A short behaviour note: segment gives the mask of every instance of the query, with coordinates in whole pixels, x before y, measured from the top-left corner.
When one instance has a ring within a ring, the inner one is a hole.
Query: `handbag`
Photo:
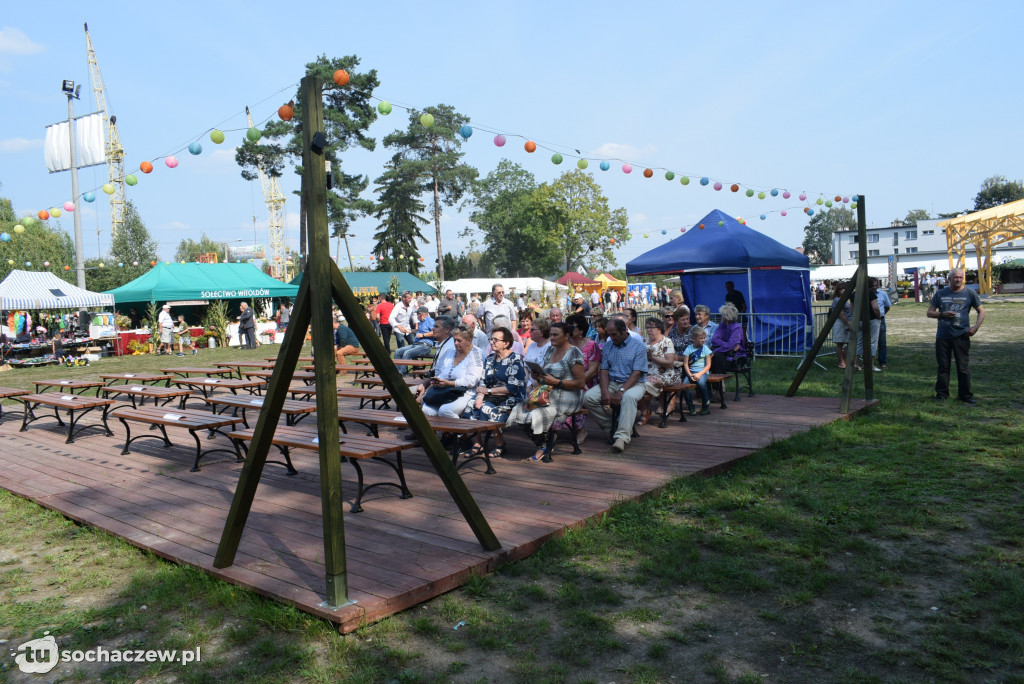
[[[528,396],[525,403],[525,409],[528,411],[536,408],[545,407],[550,405],[550,395],[551,387],[547,385],[542,384],[533,389]]]
[[[423,404],[436,408],[452,402],[456,400],[465,394],[466,388],[430,386],[423,395]]]

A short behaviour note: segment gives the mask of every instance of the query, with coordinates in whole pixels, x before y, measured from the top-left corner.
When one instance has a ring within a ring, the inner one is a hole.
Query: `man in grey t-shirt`
[[[976,292],[965,287],[965,278],[963,269],[953,269],[949,274],[949,286],[938,290],[933,296],[926,316],[938,319],[936,342],[936,357],[938,365],[935,401],[943,401],[949,397],[949,377],[951,356],[956,360],[959,400],[969,404],[976,404],[971,391],[969,364],[970,338],[977,333],[985,317],[985,311]],[[973,307],[977,312],[977,321],[974,326],[970,326],[970,311]]]

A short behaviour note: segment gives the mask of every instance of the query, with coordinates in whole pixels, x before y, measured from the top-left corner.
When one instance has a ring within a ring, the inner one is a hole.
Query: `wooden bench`
[[[294,371],[292,375],[292,379],[304,382],[309,385],[315,382],[315,373],[308,371]],[[247,371],[244,376],[248,379],[252,379],[257,378],[262,380],[269,381],[272,376],[274,371]]]
[[[78,426],[80,430],[90,427],[102,427],[108,436],[113,436],[107,422],[109,408],[117,402],[113,400],[72,394],[60,394],[53,392],[47,393],[21,395],[13,398],[24,403],[24,414],[21,432],[27,431],[28,425],[42,417],[35,415],[34,409],[40,405],[54,407],[54,414],[60,426],[66,425],[58,412],[61,410],[69,411],[69,423],[66,443],[73,443],[76,425],[84,415],[98,408],[103,408],[102,421],[102,426]]]
[[[390,486],[395,487],[400,491],[402,500],[413,497],[406,483],[402,458],[402,450],[417,446],[415,441],[392,439],[383,439],[371,436],[345,435],[339,439],[339,452],[342,460],[351,463],[356,472],[358,486],[356,499],[351,512],[362,512],[361,502],[365,494],[373,488]],[[282,453],[292,474],[295,470],[292,466],[289,451],[295,448],[313,451],[319,451],[319,441],[317,428],[313,426],[301,427],[287,427],[277,426],[271,441]],[[370,460],[384,464],[394,470],[398,477],[398,482],[382,481],[365,485],[360,460]],[[227,436],[239,443],[244,443],[253,439],[254,430],[248,429],[231,432]],[[394,463],[384,457],[389,454],[396,454]]]
[[[163,374],[139,373],[114,373],[112,374],[101,374],[100,379],[107,381],[108,386],[119,380],[127,381],[133,384],[156,384],[160,382],[164,382],[165,386],[169,386],[172,375]]]
[[[364,377],[357,380],[355,382],[364,387],[383,387],[385,383],[380,377],[370,378]],[[416,386],[422,384],[423,380],[420,378],[415,377],[403,376],[403,379],[406,385],[410,387]]]
[[[196,441],[196,454],[194,463],[190,471],[195,472],[200,470],[199,463],[202,457],[214,452],[230,452],[236,456],[236,462],[241,462],[243,458],[236,442],[230,441],[232,449],[218,448],[203,450],[198,432],[206,430],[211,437],[215,434],[230,436],[220,428],[233,426],[244,421],[241,417],[227,416],[196,410],[169,410],[159,407],[149,407],[129,408],[125,407],[112,414],[124,425],[126,432],[126,441],[121,454],[126,455],[130,453],[129,447],[131,442],[154,435],[145,434],[132,437],[129,422],[136,422],[155,426],[160,432],[165,448],[173,446],[167,435],[166,426],[186,428]]]
[[[668,424],[668,406],[670,398],[678,393],[678,404],[680,411],[680,422],[686,422],[685,410],[683,406],[684,403],[682,393],[686,391],[696,389],[697,384],[689,382],[680,382],[662,387],[661,400],[662,409],[661,414],[661,420],[658,426],[660,428],[666,428]]]
[[[243,380],[231,378],[205,378],[188,378],[172,381],[178,387],[185,386],[198,391],[202,393],[204,399],[209,397],[213,390],[220,388],[229,390],[233,395],[237,395],[239,389],[248,390],[250,395],[256,395],[266,383],[261,380]]]
[[[127,384],[123,385],[110,385],[100,388],[106,398],[115,398],[122,394],[129,397],[134,409],[144,404],[146,398],[153,398],[154,407],[158,401],[165,400],[160,406],[165,407],[175,399],[179,399],[179,408],[184,409],[187,398],[193,394],[192,390],[177,388],[153,386],[141,384],[136,385]],[[138,396],[139,401],[135,401]]]
[[[177,367],[173,368],[163,368],[159,369],[161,373],[177,375],[188,378],[194,375],[211,376],[217,376],[232,375],[235,371],[230,368],[212,368],[190,367]]]
[[[9,398],[13,398],[30,394],[29,390],[20,389],[16,388],[0,387],[0,400]],[[3,414],[3,406],[1,401],[0,403],[0,420],[2,420]]]
[[[96,388],[96,396],[99,397],[99,389],[105,385],[102,381],[74,380],[40,380],[33,382],[37,393],[41,393],[45,392],[47,388],[58,388],[63,392],[73,394],[81,394],[90,389]]]
[[[232,416],[238,416],[240,410],[243,423],[246,429],[250,427],[246,414],[246,410],[262,410],[264,403],[264,397],[228,396],[222,395],[215,397],[211,397],[204,399],[215,413],[218,413],[217,408],[221,407],[219,413],[223,414],[229,409],[233,409]],[[282,405],[281,412],[286,416],[286,425],[294,426],[301,420],[316,410],[316,405],[310,402],[285,399]]]
[[[561,426],[568,428],[573,448],[572,454],[577,455],[582,453],[578,442],[579,431],[574,424],[574,417],[580,417],[585,418],[588,414],[588,410],[583,405],[581,408],[575,412],[568,414]],[[553,449],[549,449],[542,461],[549,463],[553,461],[552,453]],[[553,424],[551,432],[557,432]]]
[[[342,398],[355,398],[360,400],[359,409],[363,408],[369,403],[372,408],[377,408],[376,403],[381,401],[381,410],[390,408],[391,395],[387,390],[383,389],[344,387],[337,387],[337,397]],[[288,392],[296,399],[300,397],[305,400],[312,400],[317,392],[315,386],[290,386]]]
[[[277,364],[273,362],[219,362],[214,364],[219,368],[228,368],[237,373],[240,380],[243,376],[242,368],[252,368],[258,370],[273,370]]]
[[[709,395],[711,395],[714,387],[717,386],[720,398],[720,408],[724,410],[728,408],[725,402],[725,382],[735,376],[731,373],[723,373],[717,374],[713,373],[709,373],[707,383],[709,387]]]

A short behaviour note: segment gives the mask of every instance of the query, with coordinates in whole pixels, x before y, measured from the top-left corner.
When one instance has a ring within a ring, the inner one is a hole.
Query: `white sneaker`
[[[881,372],[882,369],[876,366],[873,366],[873,371],[877,372]]]
[[[617,453],[622,453],[626,447],[626,443],[621,438],[617,438],[612,446],[612,450]]]

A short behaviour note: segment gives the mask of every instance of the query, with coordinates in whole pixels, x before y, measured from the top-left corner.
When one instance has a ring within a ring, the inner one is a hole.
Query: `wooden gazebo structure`
[[[992,294],[992,258],[993,250],[996,246],[1024,238],[1024,199],[999,206],[941,221],[937,226],[946,228],[946,234],[950,268],[963,268],[968,247],[972,245],[977,253],[979,289],[982,294]]]

